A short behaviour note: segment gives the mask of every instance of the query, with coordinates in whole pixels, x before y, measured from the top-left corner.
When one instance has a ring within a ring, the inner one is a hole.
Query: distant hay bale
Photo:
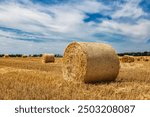
[[[149,58],[147,57],[143,57],[142,60],[147,62],[148,60],[149,62]]]
[[[4,57],[5,58],[9,58],[10,57],[9,54],[5,54]]]
[[[142,59],[140,57],[136,57],[136,60],[139,61]]]
[[[29,56],[25,55],[22,55],[22,58],[27,58]]]
[[[143,56],[140,56],[140,59],[143,59]]]
[[[42,57],[42,62],[45,63],[54,62],[55,60],[54,54],[43,54]]]
[[[123,56],[121,61],[125,63],[130,63],[135,61],[134,57],[133,56],[125,55]]]
[[[129,64],[130,63],[135,61],[134,57],[133,56],[129,56],[128,59]]]
[[[125,63],[126,62],[128,62],[128,58],[129,56],[128,55],[124,55],[121,60],[121,61]]]
[[[122,57],[118,56],[119,57],[119,61],[123,60],[122,59]]]
[[[65,50],[63,60],[63,75],[64,79],[69,80],[75,80],[73,79],[80,81],[88,82],[107,81],[111,81],[115,80],[119,72],[120,64],[119,59],[114,49],[110,46],[106,44],[99,43],[85,42],[74,42],[70,44],[69,44]]]
[[[32,57],[32,55],[29,55],[29,57]]]

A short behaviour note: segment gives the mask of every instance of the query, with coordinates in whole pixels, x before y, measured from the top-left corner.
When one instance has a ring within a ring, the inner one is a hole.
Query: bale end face
[[[68,80],[72,80],[76,79],[77,80],[82,80],[80,79],[84,80],[84,78],[83,78],[86,73],[86,62],[87,64],[86,57],[87,59],[86,54],[85,52],[84,52],[82,48],[78,43],[74,42],[69,45],[68,46],[65,50],[64,56],[63,59],[64,68],[63,69],[63,73],[64,79]]]

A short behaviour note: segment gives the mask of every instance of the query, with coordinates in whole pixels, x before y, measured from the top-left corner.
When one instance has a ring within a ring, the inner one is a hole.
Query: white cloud
[[[62,47],[65,47],[67,43],[66,40],[73,38],[86,39],[90,38],[90,34],[89,32],[90,28],[88,24],[84,24],[83,19],[85,18],[85,14],[84,13],[89,11],[92,12],[96,12],[100,10],[101,9],[105,8],[102,4],[97,2],[95,0],[91,1],[86,1],[78,3],[73,4],[67,3],[69,4],[43,6],[39,4],[34,4],[29,1],[26,2],[27,5],[20,4],[17,2],[8,2],[0,3],[0,26],[3,27],[8,27],[14,29],[18,29],[26,32],[35,33],[36,35],[37,36],[33,35],[19,34],[14,32],[4,31],[0,31],[0,35],[1,35],[0,41],[4,43],[0,43],[1,52],[9,52],[13,51],[18,52],[18,50],[23,52],[24,53],[26,51],[30,52],[36,50],[38,53],[43,51],[50,50],[54,52],[63,52]],[[48,39],[63,40],[65,41],[58,44],[59,43],[54,43],[51,41],[48,43],[39,43],[41,44],[36,43],[18,40],[13,40],[16,38],[28,38],[28,35],[31,39],[32,35],[34,37]],[[41,50],[37,48],[37,47],[41,48]],[[98,7],[101,6],[101,8]],[[90,8],[93,7],[92,9]],[[57,48],[58,50],[55,49]]]
[[[3,26],[9,27],[22,30],[29,32],[33,32],[40,33],[42,32],[46,34],[53,33],[51,32],[63,33],[74,32],[72,31],[76,30],[76,25],[78,28],[78,26],[83,24],[83,20],[85,16],[84,12],[95,12],[99,11],[99,9],[103,8],[101,9],[107,8],[100,3],[99,3],[94,0],[92,1],[85,1],[77,4],[77,3],[72,5],[68,4],[64,5],[53,5],[44,7],[39,5],[35,5],[29,2],[29,5],[27,6],[23,6],[25,5],[10,3],[0,4],[0,25]],[[48,14],[51,13],[53,14]]]
[[[120,34],[125,36],[129,38],[128,39],[131,41],[138,42],[145,42],[149,39],[150,35],[149,31],[150,29],[150,22],[149,20],[145,20],[144,19],[137,21],[137,23],[135,24],[119,23],[115,21],[111,20],[113,21],[104,21],[100,24],[99,25],[100,28],[97,29],[100,31],[102,31],[113,34],[113,33],[116,34]]]
[[[25,41],[18,40],[14,40],[10,38],[2,37],[1,36],[0,43],[0,54],[36,54],[47,53],[45,52],[50,53],[60,53],[62,54],[64,50],[62,49],[68,44],[66,43],[57,43],[53,42],[49,43],[37,43]]]
[[[100,12],[104,10],[110,10],[110,8],[109,7],[102,4],[103,3],[98,2],[95,0],[88,0],[90,1],[86,0],[82,0],[85,1],[81,4],[76,5],[75,8],[84,12],[92,13],[95,12]]]
[[[118,12],[116,12],[111,16],[114,18],[128,17],[131,18],[136,19],[134,18],[139,18],[139,17],[147,15],[143,10],[143,9],[139,7],[139,2],[140,4],[141,0],[128,0],[126,3],[121,5],[120,7],[121,8],[116,11]]]
[[[150,21],[148,20],[142,20],[140,21],[136,24],[130,25],[132,24],[118,23],[114,21],[105,21],[101,24],[100,25],[101,27],[107,29],[107,31],[110,31],[111,33],[116,32],[114,33],[118,33],[132,37],[136,40],[141,40],[141,41],[147,37],[150,36],[149,31],[148,33],[148,29],[150,29]]]
[[[92,22],[86,23],[82,20],[87,17],[85,13],[103,13],[103,11],[110,11],[115,6],[106,6],[101,3],[94,0],[85,0],[73,3],[60,4],[48,5],[44,6],[39,4],[34,4],[29,0],[26,1],[25,4],[20,4],[15,0],[10,0],[14,2],[8,2],[0,3],[0,26],[5,27],[22,30],[23,31],[32,33],[34,34],[19,34],[14,32],[0,31],[0,35],[4,35],[0,39],[1,42],[3,42],[3,46],[0,42],[0,48],[4,47],[3,50],[14,50],[13,49],[16,42],[18,48],[25,47],[26,49],[22,52],[28,51],[33,49],[31,48],[36,48],[37,52],[42,52],[48,50],[48,48],[56,51],[54,47],[58,48],[57,53],[63,49],[58,46],[65,47],[67,43],[67,40],[79,39],[85,41],[85,40],[94,41],[94,39],[99,38],[92,35],[100,33],[111,34],[120,34],[126,36],[131,41],[139,43],[147,41],[150,36],[149,32],[150,28],[150,20],[142,18],[141,16],[147,15],[138,5],[141,0],[127,0],[126,4],[120,6],[120,9],[112,11],[112,20],[105,20],[100,23],[96,23]],[[36,44],[32,42],[28,42],[16,40],[13,40],[13,38],[29,38],[27,37],[34,38],[43,38],[49,40],[53,39],[62,41],[62,43],[58,45],[58,43],[53,43],[53,46],[49,46],[53,42],[46,43]],[[116,20],[122,17],[126,17],[134,19],[134,24],[129,24],[122,21],[121,23]],[[6,49],[6,45],[11,47],[7,48]],[[5,37],[13,37],[11,38],[7,38]]]

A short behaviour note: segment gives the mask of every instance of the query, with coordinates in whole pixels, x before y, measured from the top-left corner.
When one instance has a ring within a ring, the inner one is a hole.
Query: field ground
[[[0,58],[0,99],[8,99],[12,100],[17,99],[15,100],[22,99],[37,99],[37,100],[41,99],[45,100],[46,99],[50,100],[57,99],[63,100],[72,99],[84,99],[86,100],[93,99],[91,100],[100,99],[116,100],[121,99],[150,99],[150,61],[146,62],[142,61],[137,61],[133,63],[121,63],[121,67],[120,72],[115,82],[104,82],[93,84],[87,84],[80,82],[73,81],[73,82],[63,80],[62,73],[62,62],[61,58],[57,58],[55,63],[42,64],[41,58]]]

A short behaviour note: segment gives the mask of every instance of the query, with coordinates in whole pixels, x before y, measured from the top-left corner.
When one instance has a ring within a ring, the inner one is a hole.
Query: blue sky
[[[73,41],[94,42],[99,42],[111,44],[115,48],[117,52],[150,51],[150,0],[0,0],[0,54],[4,53],[13,54],[19,53],[24,54],[54,53],[63,54],[64,49],[69,43]]]

